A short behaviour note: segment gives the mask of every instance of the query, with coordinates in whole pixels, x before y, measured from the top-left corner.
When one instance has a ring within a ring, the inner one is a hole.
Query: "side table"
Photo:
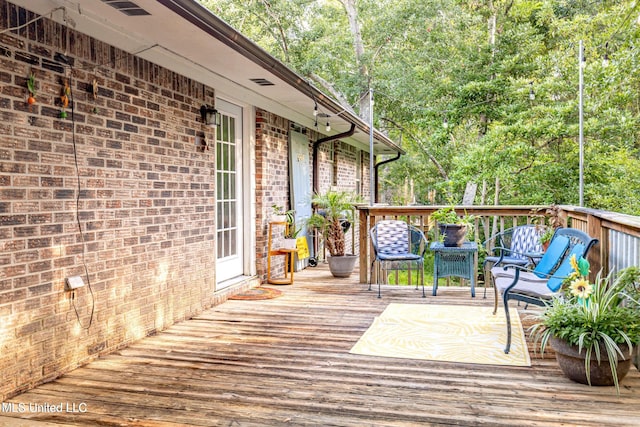
[[[273,229],[276,228],[284,233],[288,230],[288,222],[270,222],[268,229],[268,242],[267,265],[267,282],[271,284],[282,285],[291,285],[294,281],[295,256],[298,249],[272,248],[273,237]],[[275,256],[284,256],[284,277],[278,278],[273,278],[271,268],[271,258]]]
[[[464,242],[461,247],[445,247],[442,242],[433,242],[430,247],[434,254],[434,277],[433,296],[437,296],[438,279],[453,276],[470,280],[471,288],[471,296],[475,298],[475,289],[477,270],[477,256],[478,248],[476,242]]]

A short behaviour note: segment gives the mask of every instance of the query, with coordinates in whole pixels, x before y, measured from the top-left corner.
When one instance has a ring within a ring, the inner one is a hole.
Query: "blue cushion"
[[[421,260],[422,258],[420,255],[416,254],[412,254],[408,253],[404,254],[388,254],[380,253],[382,254],[378,254],[378,259],[383,261],[387,261],[389,260],[393,261],[412,260]]]
[[[568,256],[564,260],[558,269],[554,272],[553,276],[547,282],[547,287],[553,292],[557,292],[560,288],[563,282],[571,273],[573,269],[571,265],[570,260],[573,255],[575,255],[577,260],[584,255],[585,245],[578,243],[572,249]]]
[[[529,258],[524,259],[520,258],[506,256],[502,258],[502,264],[509,264],[516,265],[525,266],[530,263]],[[485,259],[486,262],[494,263],[495,264],[500,258],[501,257],[495,256],[487,256]]]
[[[547,250],[533,271],[539,278],[546,278],[557,264],[568,247],[570,242],[568,237],[561,235],[553,238]]]

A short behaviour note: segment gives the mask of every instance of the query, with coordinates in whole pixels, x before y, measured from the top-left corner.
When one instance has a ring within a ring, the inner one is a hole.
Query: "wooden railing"
[[[604,274],[617,271],[622,268],[633,265],[640,266],[640,217],[626,215],[571,206],[560,206],[560,215],[563,225],[582,230],[599,240],[599,244],[588,254],[593,276],[602,269]],[[483,242],[496,233],[517,225],[534,223],[546,214],[547,206],[454,206],[457,212],[475,216],[474,238],[478,243]],[[359,230],[368,230],[380,219],[403,219],[419,227],[427,233],[436,225],[430,215],[443,206],[358,206],[359,216]],[[368,234],[360,232],[359,252],[360,282],[367,283],[370,263],[371,249]]]

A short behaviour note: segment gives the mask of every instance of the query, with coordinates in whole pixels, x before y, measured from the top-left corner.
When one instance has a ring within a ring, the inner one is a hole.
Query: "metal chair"
[[[580,230],[568,228],[558,228],[555,232],[548,249],[534,269],[529,269],[520,265],[509,264],[502,266],[495,266],[491,270],[496,291],[502,295],[503,302],[507,324],[507,342],[504,352],[509,353],[511,341],[511,327],[508,300],[515,300],[539,306],[543,306],[549,303],[560,290],[563,281],[568,277],[572,270],[570,258],[574,255],[578,258],[587,256],[589,249],[599,242]],[[497,310],[497,298],[494,307],[494,315]]]
[[[539,240],[540,235],[545,231],[543,227],[527,224],[510,228],[492,236],[483,243],[488,255],[485,258],[483,265],[483,271],[485,271],[485,277],[490,277],[487,270],[487,264],[491,264],[491,267],[508,264],[520,265],[525,267],[533,263],[532,254],[541,254],[543,250]],[[485,285],[484,296],[486,299],[486,287]]]
[[[542,253],[542,247],[539,241],[540,236],[545,229],[531,224],[514,227],[496,234],[488,239],[483,243],[487,249],[487,252],[491,254],[485,258],[485,263],[491,262],[495,265],[506,264],[528,265],[531,262],[530,253]]]
[[[383,220],[378,222],[371,228],[370,233],[371,240],[374,252],[374,256],[370,266],[369,287],[371,291],[371,279],[373,275],[373,269],[376,262],[383,269],[391,263],[395,268],[398,264],[402,265],[406,264],[410,272],[411,270],[411,263],[416,263],[419,270],[419,274],[423,292],[423,297],[426,297],[424,286],[424,256],[427,246],[427,239],[422,231],[404,221],[398,220]],[[380,279],[378,274],[378,297],[381,297]],[[416,290],[419,286],[416,282]]]

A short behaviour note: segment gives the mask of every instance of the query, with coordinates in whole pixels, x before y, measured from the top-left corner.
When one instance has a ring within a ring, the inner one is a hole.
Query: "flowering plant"
[[[569,291],[568,296],[576,298],[580,301],[586,302],[592,293],[594,286],[588,282],[588,276],[590,269],[589,262],[583,258],[577,259],[574,254],[569,260],[573,270],[562,285],[566,288],[568,285]]]
[[[589,263],[583,258],[577,259],[573,256],[571,260],[573,271],[564,283],[559,295],[553,298],[536,318],[537,322],[531,327],[531,331],[543,354],[549,339],[555,337],[577,347],[580,354],[584,351],[587,382],[591,385],[590,374],[591,354],[595,355],[599,365],[601,361],[601,352],[607,355],[616,388],[619,394],[617,373],[618,355],[627,360],[633,352],[633,346],[640,344],[640,312],[637,308],[637,301],[629,298],[634,284],[625,278],[624,270],[620,272],[617,280],[613,281],[610,276],[603,278],[598,274],[594,284],[588,281]]]

